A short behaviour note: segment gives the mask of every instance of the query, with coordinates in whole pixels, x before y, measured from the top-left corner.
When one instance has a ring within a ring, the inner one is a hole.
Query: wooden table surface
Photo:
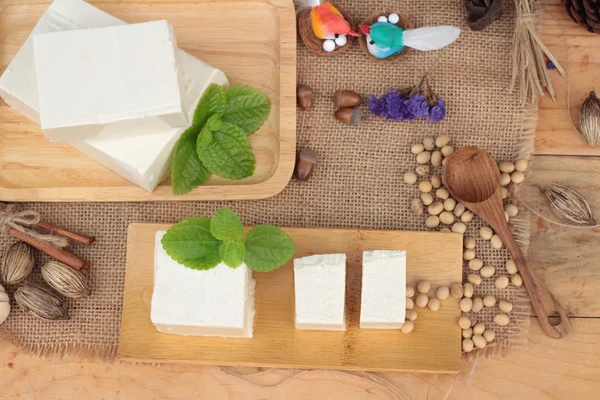
[[[598,399],[600,391],[600,268],[597,245],[600,241],[600,229],[568,229],[549,224],[539,217],[531,217],[532,232],[529,259],[573,318],[573,332],[565,339],[553,340],[544,336],[534,319],[530,330],[528,348],[514,351],[508,358],[465,362],[459,376],[391,373],[348,373],[329,371],[264,370],[249,368],[233,368],[85,363],[70,361],[53,362],[29,358],[4,341],[0,343],[0,399],[172,399],[440,399]],[[552,72],[558,102],[542,98],[532,176],[520,193],[521,198],[547,215],[539,187],[552,182],[559,182],[581,191],[590,201],[595,212],[600,215],[600,147],[590,149],[573,129],[567,113],[567,80]],[[600,36],[587,33],[572,22],[565,12],[560,0],[546,0],[543,24],[543,39],[563,64],[571,74],[571,112],[576,121],[581,102],[592,88],[600,92]]]

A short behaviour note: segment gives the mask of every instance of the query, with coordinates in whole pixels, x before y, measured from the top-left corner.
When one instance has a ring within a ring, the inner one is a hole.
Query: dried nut
[[[424,146],[420,143],[416,143],[418,144],[414,144],[411,148],[411,152],[416,155],[417,155],[423,152],[424,150]]]
[[[406,297],[406,307],[405,305],[406,310],[412,310],[414,307],[414,302],[410,297]]]
[[[491,330],[492,329],[487,329],[483,334],[483,336],[487,343],[488,343],[492,342],[495,338],[495,331]]]
[[[314,98],[312,89],[308,86],[302,84],[297,86],[297,98],[298,106],[303,110],[309,109],[313,107]]]
[[[439,175],[435,175],[431,177],[431,181],[434,188],[436,188],[436,189],[440,187],[442,183],[441,177]]]
[[[401,328],[401,331],[406,334],[407,334],[411,333],[414,329],[414,324],[412,321],[408,320],[409,321],[405,321]]]
[[[475,249],[476,245],[476,241],[474,238],[468,237],[466,238],[464,238],[464,248],[469,249]]]
[[[482,335],[485,331],[485,324],[481,322],[475,324],[472,329],[473,329],[473,334],[478,335]]]
[[[505,289],[507,286],[508,288],[509,281],[508,277],[504,276],[499,276],[495,281],[495,287],[499,289]]]
[[[440,308],[441,304],[439,299],[435,297],[433,297],[429,299],[428,304],[428,308],[433,311],[438,311]]]
[[[505,187],[501,187],[501,193],[502,199],[507,199],[509,194],[508,189]]]
[[[473,329],[469,327],[470,328],[464,329],[462,331],[462,336],[464,339],[468,339],[472,338],[473,334]]]
[[[450,291],[448,287],[444,286],[441,286],[437,288],[436,293],[436,297],[440,300],[444,300],[448,298],[450,294]]]
[[[470,249],[465,249],[463,252],[463,259],[467,261],[473,260],[476,256],[476,254],[474,250]]]
[[[444,209],[443,204],[439,202],[434,202],[428,206],[428,213],[431,215],[438,215],[442,213]]]
[[[448,199],[450,195],[449,194],[448,190],[444,188],[440,188],[436,190],[436,196],[440,199],[444,200]]]
[[[512,173],[515,169],[515,165],[511,162],[503,161],[505,162],[500,162],[498,165],[500,171],[504,173]]]
[[[471,211],[467,210],[462,214],[460,218],[462,222],[467,223],[473,220],[474,215]]]
[[[434,199],[432,194],[430,193],[421,193],[420,198],[423,204],[423,205],[428,206],[428,205],[432,204]]]
[[[513,304],[507,301],[500,301],[499,304],[499,309],[504,313],[508,313],[512,311],[513,309]]]
[[[354,108],[342,108],[336,111],[334,115],[337,120],[347,125],[360,125],[363,121],[363,113],[359,106]]]
[[[472,312],[478,312],[482,310],[484,306],[483,303],[482,299],[478,297],[476,297],[472,299]]]
[[[474,342],[475,347],[480,348],[484,348],[487,344],[487,343],[483,336],[481,335],[474,334],[472,338],[473,344]]]
[[[480,274],[483,278],[488,278],[492,277],[495,273],[495,268],[492,266],[488,266],[481,267]]]
[[[523,280],[519,273],[512,275],[511,280],[512,284],[516,287],[519,287],[523,285]]]
[[[432,191],[433,187],[430,181],[426,180],[422,181],[421,181],[418,186],[419,190],[424,193],[428,193]]]
[[[460,307],[461,311],[466,312],[470,312],[472,308],[473,304],[473,302],[470,298],[466,298],[466,297],[460,300]]]
[[[449,233],[452,231],[449,228],[445,227],[443,228],[442,228],[438,231],[441,232],[445,233]]]
[[[475,271],[479,271],[483,266],[484,262],[480,259],[479,259],[476,258],[469,261],[468,266],[471,270]]]
[[[507,186],[511,181],[511,179],[510,174],[506,173],[502,173],[500,179],[500,185],[503,186]]]
[[[431,228],[435,228],[438,226],[439,226],[440,221],[438,216],[432,215],[431,215],[426,219],[425,223],[426,227]]]
[[[484,295],[483,302],[484,306],[490,308],[490,307],[494,307],[496,303],[496,299],[494,296],[490,295],[486,295],[485,297]]]
[[[14,294],[14,298],[18,305],[25,311],[30,313],[39,318],[47,320],[64,320],[70,318],[67,309],[65,298],[52,290],[50,288],[28,282],[20,286]]]
[[[422,280],[417,283],[417,287],[416,288],[418,293],[426,294],[430,291],[431,287],[431,283],[429,281],[425,280]]]
[[[463,287],[461,283],[456,282],[451,285],[450,290],[451,296],[456,299],[459,299],[463,297],[464,291]]]
[[[444,210],[449,211],[453,211],[456,206],[456,200],[455,200],[452,198],[447,198],[443,203],[444,206]]]
[[[508,315],[500,313],[500,314],[495,315],[494,320],[495,323],[500,326],[505,326],[509,324],[510,323],[510,319]]]
[[[435,143],[433,139],[428,137],[427,137],[423,139],[423,143],[425,150],[430,151],[432,151],[435,147]]]
[[[450,137],[446,135],[441,135],[436,138],[435,143],[436,147],[441,148],[442,148],[450,143]]]
[[[415,294],[415,289],[411,286],[407,286],[406,289],[406,296],[412,298]]]
[[[432,154],[431,159],[431,163],[434,167],[438,167],[442,165],[443,157],[441,151],[434,151]]]
[[[423,204],[420,199],[413,199],[413,200],[411,204],[411,208],[412,212],[416,215],[422,215],[424,211],[423,206]]]
[[[405,315],[405,319],[409,321],[414,321],[416,320],[418,315],[416,311],[412,310],[407,310]]]
[[[469,283],[465,283],[463,287],[463,295],[468,298],[470,298],[472,297],[474,293],[474,289],[473,284]]]
[[[461,329],[469,329],[471,326],[471,322],[469,318],[465,316],[461,316],[458,321],[458,324]]]
[[[519,211],[517,206],[513,204],[507,204],[505,207],[505,211],[510,217],[514,217],[517,216]]]
[[[33,253],[30,247],[25,242],[16,242],[9,247],[4,257],[2,265],[2,281],[10,285],[15,285],[20,283],[26,279],[31,274],[35,262]]]
[[[49,261],[41,268],[41,272],[44,279],[49,285],[61,294],[69,298],[80,298],[89,296],[90,293],[86,277],[78,270],[60,262],[56,261]]]
[[[360,95],[353,91],[347,90],[339,90],[334,93],[333,100],[334,105],[336,108],[355,107],[361,105],[363,101]]]
[[[509,274],[513,275],[517,273],[518,271],[516,264],[513,259],[509,259],[506,263],[506,269]]]
[[[472,340],[470,339],[464,339],[462,343],[462,351],[468,353],[472,351],[474,347],[474,344]]]
[[[496,249],[501,249],[503,246],[503,242],[500,237],[496,234],[494,234],[491,239],[490,242],[492,247]]]
[[[307,181],[313,174],[318,161],[317,154],[313,150],[309,149],[304,149],[300,151],[297,161],[295,169],[295,176],[297,180],[302,181]]]
[[[411,185],[416,183],[418,178],[416,173],[412,172],[408,172],[404,174],[404,182]]]
[[[427,151],[426,151],[419,153],[416,157],[416,159],[417,163],[422,164],[428,164],[431,159],[431,153]]]
[[[474,285],[480,285],[482,281],[482,279],[480,275],[478,274],[469,274],[467,277],[468,282]]]
[[[466,232],[467,228],[465,224],[461,222],[457,222],[453,224],[452,228],[452,232],[463,234]],[[467,249],[467,251],[472,251],[469,249]]]
[[[520,159],[522,160],[518,160],[515,164],[515,170],[521,172],[523,172],[527,170],[528,166],[528,160]]]
[[[425,176],[429,174],[430,172],[430,167],[427,165],[419,165],[415,168],[415,172],[420,176]]]
[[[429,297],[425,294],[424,293],[420,293],[416,298],[414,304],[415,302],[415,306],[418,307],[422,308],[426,307],[429,301]]]
[[[444,157],[449,157],[454,151],[453,147],[447,145],[441,148],[441,153],[442,153]]]
[[[484,227],[480,229],[480,237],[485,240],[491,240],[492,236],[493,236],[493,232],[490,228]]]
[[[440,222],[445,225],[450,225],[454,223],[455,219],[454,215],[452,213],[445,211],[441,213],[439,217],[440,218]]]
[[[525,180],[525,176],[523,172],[517,171],[516,171],[511,174],[511,181],[516,184],[520,184],[521,183]]]

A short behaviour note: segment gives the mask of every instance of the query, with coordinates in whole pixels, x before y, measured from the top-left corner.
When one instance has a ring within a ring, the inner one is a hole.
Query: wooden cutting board
[[[434,287],[460,281],[462,276],[462,235],[453,233],[291,228],[283,228],[295,241],[297,249],[296,257],[328,253],[347,253],[347,275],[346,308],[348,327],[347,332],[319,331],[299,331],[294,328],[294,290],[292,262],[271,273],[253,273],[256,281],[254,337],[250,339],[189,337],[159,333],[150,321],[150,306],[153,288],[153,262],[155,233],[160,230],[167,230],[171,225],[157,224],[131,224],[128,233],[127,265],[118,359],[126,361],[168,363],[183,363],[290,368],[451,373],[459,371],[461,358],[461,333],[457,323],[460,313],[457,299],[450,298],[444,301],[440,310],[416,309],[418,315],[413,333],[406,335],[397,330],[375,330],[359,329],[362,251],[384,249],[407,251],[407,283],[414,286],[419,279],[429,279]]]

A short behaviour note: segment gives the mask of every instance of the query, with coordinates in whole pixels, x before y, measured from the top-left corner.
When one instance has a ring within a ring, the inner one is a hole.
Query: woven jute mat
[[[448,116],[442,123],[413,122],[397,123],[371,117],[361,127],[347,127],[334,119],[331,96],[336,89],[351,89],[366,97],[370,94],[381,95],[391,87],[402,88],[416,84],[438,54],[414,51],[394,63],[378,63],[368,59],[357,44],[337,58],[318,58],[298,42],[298,82],[310,85],[315,91],[315,109],[297,113],[298,148],[310,147],[321,156],[317,171],[309,182],[301,183],[293,180],[281,194],[268,200],[237,202],[90,203],[27,203],[23,207],[41,212],[46,220],[71,230],[96,236],[97,242],[89,248],[74,247],[73,251],[91,262],[90,279],[92,296],[69,302],[71,321],[46,322],[27,315],[12,301],[13,310],[5,324],[0,327],[0,335],[21,346],[28,353],[44,356],[90,356],[113,361],[118,346],[126,256],[126,235],[128,224],[136,222],[176,222],[187,217],[209,215],[224,204],[238,211],[246,225],[268,223],[283,226],[412,230],[424,230],[424,218],[412,215],[409,202],[417,196],[417,188],[403,184],[402,174],[415,166],[414,156],[409,151],[411,144],[442,134],[450,135],[455,148],[467,145],[475,145],[486,149],[498,160],[513,160],[531,155],[538,105],[522,106],[516,95],[508,92],[511,69],[511,45],[514,28],[513,0],[503,1],[504,17],[483,32],[473,32],[465,25],[464,2],[453,0],[433,0],[377,1],[339,0],[338,4],[349,12],[357,24],[376,10],[393,9],[409,18],[415,26],[454,25],[463,29],[460,39],[448,48],[431,75],[432,88],[447,102]],[[486,355],[503,354],[511,347],[523,345],[528,319],[528,304],[524,290],[512,288],[497,294],[499,298],[514,300],[516,305],[510,326],[498,330],[495,345],[486,349]],[[497,274],[506,274],[504,264],[508,257],[506,250],[494,250],[479,239],[477,253],[486,263],[497,267]],[[526,220],[513,220],[519,241],[526,247],[529,235],[529,226]],[[476,289],[476,295],[495,293],[492,280],[488,279]],[[476,319],[492,326],[493,311],[485,310]],[[477,231],[481,224],[476,218],[469,226],[468,236],[478,237]],[[4,236],[0,240],[0,248],[3,252],[13,240]],[[38,267],[30,280],[42,282]],[[38,266],[46,260],[38,255]]]

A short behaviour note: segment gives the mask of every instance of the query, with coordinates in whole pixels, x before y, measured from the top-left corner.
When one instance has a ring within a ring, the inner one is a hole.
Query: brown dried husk
[[[18,305],[24,310],[39,318],[46,320],[65,320],[70,318],[68,312],[65,298],[48,288],[40,285],[28,282],[19,287],[15,292],[14,298]]]
[[[374,56],[369,52],[366,41],[366,35],[361,35],[358,40],[361,48],[368,58],[380,62],[392,62],[396,61],[400,58],[407,55],[412,49],[406,47],[401,51],[389,57],[381,59]],[[409,20],[404,17],[398,12],[387,9],[382,12],[375,12],[368,16],[363,22],[364,25],[370,26],[376,22],[377,22],[378,18],[383,15],[387,16],[394,12],[401,16],[397,25],[405,30],[413,27]]]
[[[346,51],[351,45],[354,39],[352,35],[347,35],[347,43],[343,46],[338,46],[333,52],[328,52],[323,49],[323,44],[324,40],[316,37],[312,29],[311,9],[307,9],[300,12],[298,18],[298,28],[300,37],[307,48],[313,53],[320,56],[331,57],[339,55]],[[351,28],[354,29],[352,20],[347,12],[343,9],[337,6],[335,6],[349,24]]]
[[[41,268],[41,272],[44,279],[49,285],[61,294],[69,298],[80,298],[88,296],[90,293],[87,279],[83,273],[67,265],[57,261],[49,261]]]
[[[5,255],[2,266],[2,280],[6,283],[12,285],[18,284],[25,280],[31,273],[33,269],[35,261],[32,249],[25,242],[16,242],[10,246]]]
[[[581,133],[587,142],[591,147],[595,147],[600,141],[600,100],[592,90],[582,106],[580,116],[580,123]]]
[[[552,185],[547,188],[545,193],[553,212],[559,217],[575,225],[584,226],[595,226],[596,222],[588,202],[581,194],[574,190],[560,185]]]

